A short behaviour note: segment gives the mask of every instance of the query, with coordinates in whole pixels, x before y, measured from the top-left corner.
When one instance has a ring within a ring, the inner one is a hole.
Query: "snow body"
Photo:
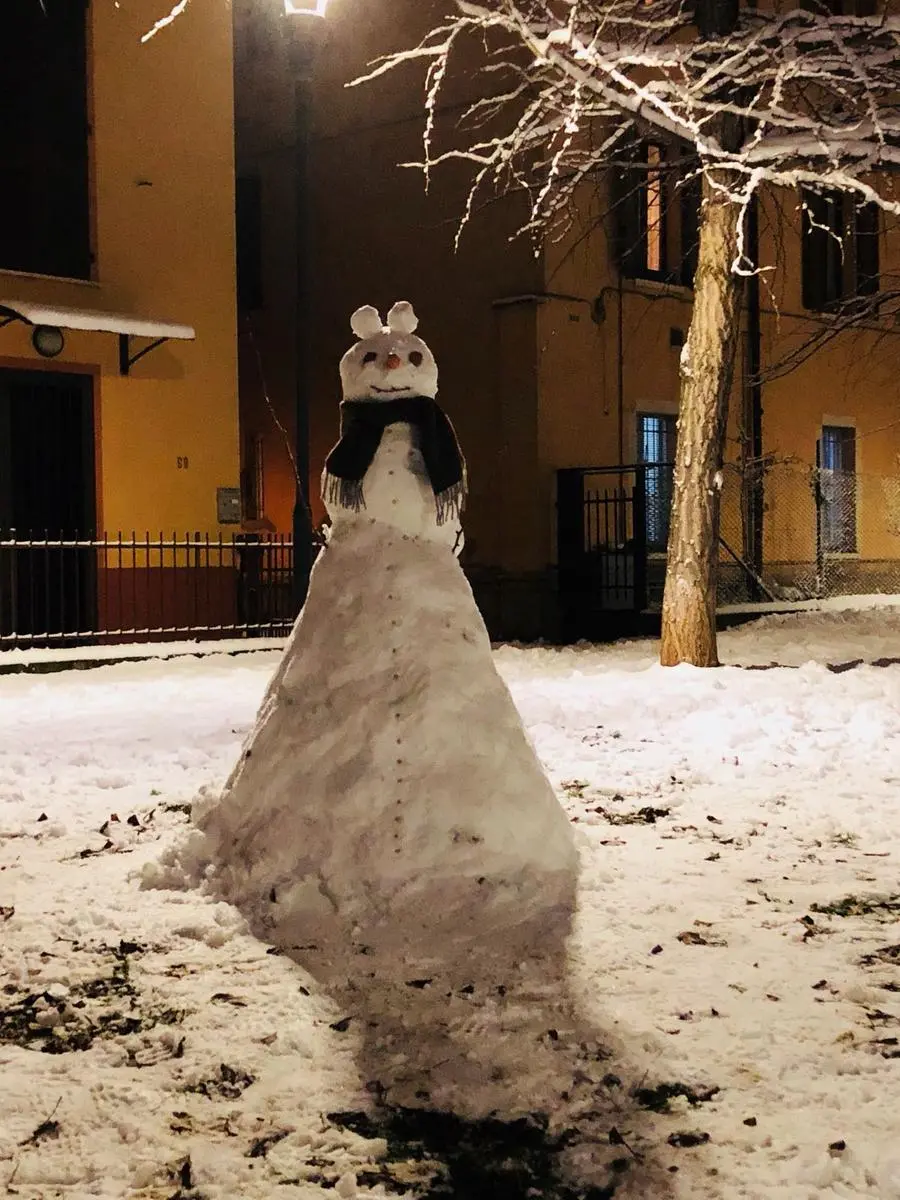
[[[453,519],[438,525],[433,491],[408,425],[386,427],[364,483],[365,506],[357,510],[332,504],[332,533],[312,572],[308,597],[265,697],[246,749],[219,802],[201,820],[219,889],[276,940],[304,942],[329,920],[376,938],[378,931],[402,930],[403,941],[449,935],[469,918],[490,926],[493,914],[506,927],[513,913],[525,920],[546,906],[571,904],[577,861],[571,829],[493,663],[489,638],[467,581],[452,552],[459,526]],[[416,320],[408,305],[395,305],[385,329],[373,309],[354,314],[354,331],[365,335],[340,364],[346,399],[435,393],[438,373],[426,344],[411,334]]]
[[[314,566],[308,598],[262,703],[254,730],[221,798],[201,821],[219,890],[277,940],[308,940],[333,918],[349,928],[365,927],[371,935],[382,921],[402,924],[405,937],[451,934],[455,925],[473,915],[487,927],[533,905],[564,903],[572,889],[576,858],[570,826],[521,724],[508,690],[493,665],[489,639],[464,574],[446,545],[407,537],[386,523],[367,518],[340,524]]]

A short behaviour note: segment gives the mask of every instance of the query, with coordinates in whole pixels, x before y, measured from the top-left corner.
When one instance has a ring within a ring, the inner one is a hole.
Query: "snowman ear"
[[[370,305],[359,307],[353,314],[350,322],[352,330],[358,338],[363,339],[373,336],[382,332],[383,324],[377,309]]]
[[[418,319],[411,304],[406,301],[397,301],[389,311],[387,321],[388,326],[392,332],[408,334],[414,332],[418,324]]]

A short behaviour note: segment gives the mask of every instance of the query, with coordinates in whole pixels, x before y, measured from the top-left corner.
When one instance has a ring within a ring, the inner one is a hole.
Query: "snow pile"
[[[427,945],[430,939],[524,922],[537,910],[570,905],[577,859],[569,824],[530,744],[508,690],[494,667],[486,631],[463,573],[446,546],[409,538],[381,522],[360,521],[341,523],[316,564],[306,605],[263,700],[254,730],[221,798],[198,816],[205,838],[191,850],[207,863],[204,876],[214,889],[237,905],[267,937],[289,945],[307,941],[329,923],[376,938],[401,930],[404,943]]]

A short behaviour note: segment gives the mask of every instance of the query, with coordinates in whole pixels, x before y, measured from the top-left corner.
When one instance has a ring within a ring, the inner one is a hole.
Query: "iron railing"
[[[647,468],[643,465],[624,465],[607,468],[570,468],[557,470],[557,574],[562,628],[564,639],[598,635],[598,630],[609,627],[611,613],[623,620],[646,609],[648,552],[655,527],[656,509],[648,492]]]
[[[900,595],[900,474],[885,476],[826,469],[799,461],[767,459],[753,464],[726,463],[720,474],[720,522],[716,603],[720,607],[758,602],[787,603],[869,593]],[[557,551],[559,600],[568,636],[600,636],[626,621],[627,614],[661,608],[673,481],[672,463],[562,469],[557,472]]]
[[[107,644],[131,641],[162,641],[182,637],[197,638],[279,636],[289,631],[294,617],[291,585],[293,557],[292,538],[282,535],[237,534],[227,537],[201,534],[143,535],[121,533],[99,537],[17,535],[15,531],[0,532],[0,647]]]

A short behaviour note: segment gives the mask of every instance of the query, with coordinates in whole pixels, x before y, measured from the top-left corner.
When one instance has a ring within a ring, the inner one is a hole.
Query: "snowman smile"
[[[410,390],[409,386],[398,387],[381,388],[371,384],[371,390],[382,394],[389,393],[405,392]]]

